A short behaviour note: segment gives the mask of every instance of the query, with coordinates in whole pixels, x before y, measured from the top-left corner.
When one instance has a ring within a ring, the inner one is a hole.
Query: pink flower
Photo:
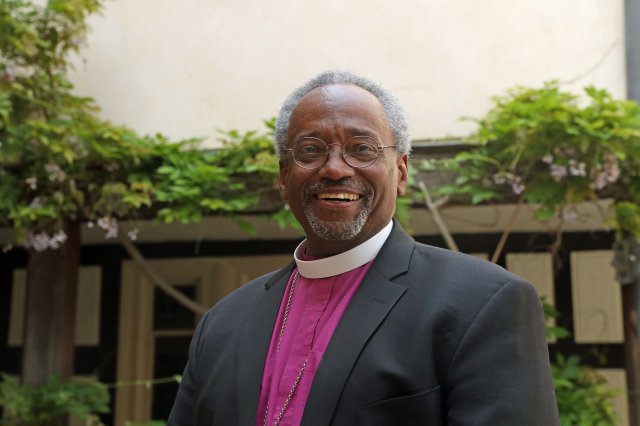
[[[572,159],[569,162],[569,174],[573,176],[586,176],[586,164],[583,162],[578,162]]]
[[[555,164],[551,164],[549,167],[551,176],[558,182],[567,176],[567,169],[563,166],[562,166]]]
[[[37,178],[32,176],[25,179],[25,183],[33,190],[36,190],[37,188]]]
[[[108,239],[117,238],[119,231],[119,225],[116,219],[111,217],[105,217],[98,219],[97,223],[100,228],[106,231],[105,238]]]

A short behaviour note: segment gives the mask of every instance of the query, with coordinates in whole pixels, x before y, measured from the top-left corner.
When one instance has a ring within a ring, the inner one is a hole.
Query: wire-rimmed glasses
[[[297,165],[305,169],[314,170],[323,166],[327,161],[329,157],[330,147],[334,145],[342,147],[342,156],[345,162],[350,166],[356,168],[364,168],[373,164],[377,159],[381,151],[385,148],[396,147],[396,145],[380,145],[376,140],[369,136],[352,136],[343,144],[336,143],[328,144],[321,139],[314,137],[304,137],[295,141],[292,148],[286,149],[286,151],[291,152],[293,159]]]

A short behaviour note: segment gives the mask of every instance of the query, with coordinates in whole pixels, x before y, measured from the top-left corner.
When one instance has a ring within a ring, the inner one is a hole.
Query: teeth
[[[359,195],[350,193],[320,193],[319,195],[318,193],[318,198],[323,199],[334,199],[345,200],[354,201],[359,199],[360,197]]]

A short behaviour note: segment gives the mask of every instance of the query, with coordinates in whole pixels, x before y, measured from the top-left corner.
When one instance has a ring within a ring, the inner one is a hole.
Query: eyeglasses
[[[296,164],[305,169],[314,170],[322,167],[328,160],[331,145],[342,146],[342,156],[345,162],[350,166],[356,168],[364,168],[373,164],[377,159],[384,148],[395,148],[397,145],[379,145],[377,141],[371,137],[367,136],[353,136],[342,145],[337,143],[328,144],[319,138],[311,137],[304,137],[295,141],[292,148],[286,149],[286,151],[290,151]]]

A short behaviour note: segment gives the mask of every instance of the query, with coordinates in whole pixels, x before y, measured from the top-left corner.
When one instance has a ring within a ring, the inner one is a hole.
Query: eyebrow
[[[372,138],[378,141],[380,138],[378,134],[374,131],[370,129],[366,129],[353,127],[345,129],[346,131],[346,135],[350,137],[357,136],[367,136]],[[318,130],[311,130],[299,133],[295,138],[294,141],[302,139],[307,137],[311,137],[320,139],[324,141],[324,139],[322,136],[322,132]]]

